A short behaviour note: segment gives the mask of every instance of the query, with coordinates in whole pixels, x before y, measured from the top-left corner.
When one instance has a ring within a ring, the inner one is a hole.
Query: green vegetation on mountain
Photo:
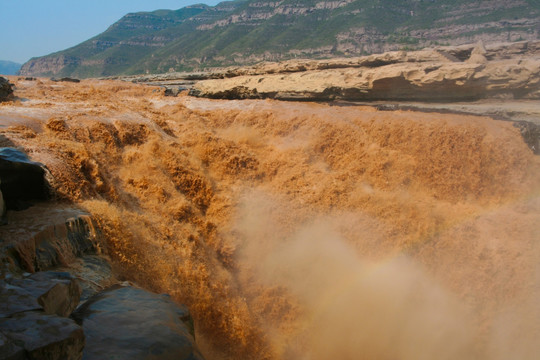
[[[199,70],[210,67],[249,64],[265,60],[270,61],[283,60],[296,57],[313,58],[325,58],[339,56],[355,56],[391,50],[416,49],[435,45],[472,43],[481,39],[485,41],[513,41],[538,39],[540,26],[540,2],[535,0],[346,0],[239,0],[221,3],[216,6],[194,5],[174,11],[162,10],[146,13],[133,13],[125,16],[103,33],[72,48],[29,61],[23,66],[21,73],[30,75],[87,77]]]

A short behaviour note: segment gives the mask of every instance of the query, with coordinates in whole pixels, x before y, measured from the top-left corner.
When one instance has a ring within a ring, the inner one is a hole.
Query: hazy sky
[[[0,37],[0,60],[8,60],[23,63],[33,57],[45,55],[74,46],[104,31],[116,21],[129,12],[146,11],[161,9],[179,9],[190,4],[203,3],[213,6],[221,1],[215,0],[0,0],[0,22],[2,26],[2,33]]]

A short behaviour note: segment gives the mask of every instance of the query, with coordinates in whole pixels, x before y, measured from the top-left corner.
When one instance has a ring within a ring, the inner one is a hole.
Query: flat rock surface
[[[40,312],[26,312],[17,314],[9,318],[0,319],[0,333],[4,335],[7,347],[9,342],[14,343],[26,350],[26,358],[34,359],[67,360],[72,360],[80,359],[82,355],[82,350],[85,343],[83,330],[73,320],[51,315],[46,315]],[[16,345],[11,345],[10,352],[18,352],[12,348]]]
[[[2,257],[11,257],[11,263],[23,270],[31,272],[42,271],[58,265],[66,265],[75,260],[76,257],[89,252],[95,252],[95,243],[97,236],[92,220],[87,213],[75,207],[69,205],[53,203],[39,203],[23,211],[7,211],[7,218],[8,225],[0,226],[0,247],[4,248]]]
[[[50,271],[36,273],[23,278],[18,278],[10,277],[0,281],[0,317],[8,317],[21,312],[35,310],[41,310],[46,314],[50,315],[55,314],[59,316],[68,317],[78,305],[81,293],[81,289],[77,280],[67,273]]]
[[[162,359],[191,360],[202,359],[194,347],[194,340],[186,326],[181,319],[188,315],[187,310],[178,306],[167,295],[158,295],[133,287],[114,287],[92,297],[72,315],[82,326],[86,336],[87,345],[82,359],[103,359],[115,353],[115,359]]]
[[[43,231],[53,224],[64,224],[67,219],[77,217],[83,215],[88,215],[88,213],[76,207],[64,204],[60,204],[48,202],[41,202],[25,210],[19,211],[9,211],[7,214],[8,224],[0,227],[0,241],[4,244],[12,243],[18,241],[24,241],[24,239],[30,238]]]

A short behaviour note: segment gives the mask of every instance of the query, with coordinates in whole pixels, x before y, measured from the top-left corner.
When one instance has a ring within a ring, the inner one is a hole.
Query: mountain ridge
[[[19,71],[22,66],[22,64],[11,61],[4,60],[0,60],[0,74],[5,75],[15,75]]]
[[[261,61],[279,61],[297,57],[308,58],[324,58],[365,55],[392,50],[411,50],[436,45],[458,45],[482,40],[488,42],[535,40],[539,38],[540,26],[540,4],[533,0],[490,1],[408,0],[391,1],[387,0],[289,0],[275,1],[253,0],[239,0],[219,3],[215,6],[193,5],[176,10],[161,10],[128,14],[112,25],[104,32],[74,47],[42,57],[32,59],[21,67],[20,75],[94,77],[118,75],[164,73],[172,71],[191,71],[214,67],[254,64]]]

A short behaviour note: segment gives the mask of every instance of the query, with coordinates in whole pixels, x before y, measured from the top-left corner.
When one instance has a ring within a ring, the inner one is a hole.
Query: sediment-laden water
[[[106,246],[122,275],[155,291],[166,292],[189,307],[195,319],[198,342],[208,359],[509,359],[534,359],[540,351],[540,261],[540,158],[531,153],[512,124],[481,117],[411,112],[380,112],[368,107],[349,107],[270,101],[221,101],[164,97],[160,89],[115,82],[85,81],[77,85],[42,81],[17,81],[17,102],[0,104],[0,145],[22,146],[33,160],[45,163],[56,180],[53,185],[59,197],[76,203],[93,213],[108,241]]]

